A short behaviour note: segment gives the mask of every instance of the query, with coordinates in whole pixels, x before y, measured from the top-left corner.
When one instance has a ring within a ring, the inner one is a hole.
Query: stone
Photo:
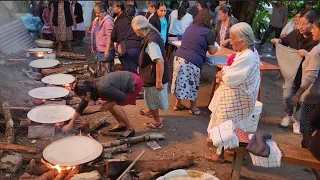
[[[53,125],[31,125],[33,126],[28,126],[28,137],[29,139],[44,138],[54,137],[55,135],[55,126]]]
[[[20,176],[18,180],[33,180],[34,179],[30,174],[26,173],[24,173],[24,174]]]
[[[96,170],[91,172],[78,174],[71,178],[71,180],[101,180],[102,178],[98,171]]]
[[[16,154],[14,155],[5,155],[2,159],[1,157],[0,164],[0,169],[6,172],[10,173],[14,173],[21,167],[22,163],[22,156],[20,154]]]

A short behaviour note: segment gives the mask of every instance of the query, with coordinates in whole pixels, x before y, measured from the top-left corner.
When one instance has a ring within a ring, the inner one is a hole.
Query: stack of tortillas
[[[53,104],[51,105],[44,105],[34,108],[28,112],[27,117],[31,120],[35,122],[48,124],[51,123],[53,124],[66,121],[71,119],[74,114],[75,110],[71,107],[66,105],[57,105]]]
[[[64,74],[60,73],[61,74],[55,74],[47,76],[41,79],[42,82],[47,84],[56,85],[64,85],[69,84],[75,81],[75,77],[73,76],[68,74]]]
[[[67,137],[54,142],[49,145],[44,149],[43,154],[44,159],[50,163],[55,165],[64,166],[74,166],[86,163],[91,161],[97,158],[102,154],[103,148],[101,144],[97,141],[93,139],[86,136],[70,136],[72,137]]]
[[[31,97],[39,99],[51,99],[60,98],[65,96],[69,94],[69,90],[66,89],[62,87],[40,87],[32,90],[28,93]]]

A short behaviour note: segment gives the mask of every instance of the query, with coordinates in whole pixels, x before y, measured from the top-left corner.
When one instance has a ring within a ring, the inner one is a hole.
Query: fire
[[[37,55],[37,57],[43,57],[44,56],[44,52],[39,52],[35,55]]]
[[[70,85],[71,84],[65,84],[64,87],[68,90],[70,91],[72,89]]]
[[[65,167],[58,165],[60,164],[55,165],[55,166],[47,162],[43,159],[41,159],[41,162],[46,166],[51,169],[55,169],[59,172],[57,173],[60,173],[64,170],[72,170],[76,168],[76,166],[63,166]]]

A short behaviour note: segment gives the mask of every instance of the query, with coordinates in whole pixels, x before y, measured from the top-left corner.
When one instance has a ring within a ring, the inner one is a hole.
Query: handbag
[[[127,32],[126,36],[124,40],[119,42],[120,43],[117,43],[116,47],[116,51],[118,56],[123,56],[126,52],[126,42],[129,32],[131,28],[131,26]]]

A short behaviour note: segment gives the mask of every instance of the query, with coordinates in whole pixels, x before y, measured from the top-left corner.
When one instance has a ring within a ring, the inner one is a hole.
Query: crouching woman
[[[134,136],[135,132],[125,112],[122,107],[128,105],[136,105],[136,98],[142,90],[143,84],[143,80],[137,75],[133,73],[125,71],[118,71],[116,72],[108,73],[98,79],[96,83],[85,81],[76,83],[74,89],[75,94],[81,98],[82,100],[78,106],[74,115],[69,123],[62,128],[64,132],[71,130],[77,118],[82,114],[84,110],[88,105],[91,100],[96,101],[100,98],[106,101],[102,106],[103,111],[108,111],[114,116],[118,123],[119,124],[108,131],[110,132],[123,132],[119,139],[126,138]]]

